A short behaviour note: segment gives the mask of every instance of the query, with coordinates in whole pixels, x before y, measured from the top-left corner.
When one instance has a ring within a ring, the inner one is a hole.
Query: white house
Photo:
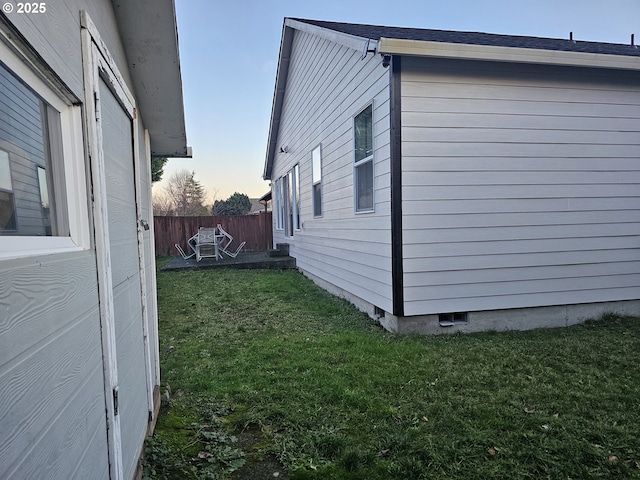
[[[4,479],[133,479],[146,433],[153,428],[158,409],[159,377],[156,294],[150,166],[151,154],[173,157],[188,156],[174,5],[173,0],[138,0],[131,2],[100,0],[60,0],[34,3],[6,2],[0,15],[0,477]]]
[[[529,328],[572,324],[608,311],[640,314],[640,50],[636,46],[538,38],[350,24],[287,18],[284,22],[266,159],[263,177],[272,181],[274,208],[274,243],[288,243],[300,269],[324,287],[348,298],[393,331],[410,332]]]

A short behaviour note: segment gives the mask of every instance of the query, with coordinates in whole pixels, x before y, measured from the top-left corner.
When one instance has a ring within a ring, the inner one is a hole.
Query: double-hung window
[[[354,118],[354,148],[355,152],[354,175],[354,184],[355,208],[356,212],[362,212],[373,211],[374,207],[374,196],[373,145],[373,108],[370,104]]]
[[[312,152],[312,189],[313,211],[314,217],[318,217],[322,216],[322,166],[321,147],[319,144]]]

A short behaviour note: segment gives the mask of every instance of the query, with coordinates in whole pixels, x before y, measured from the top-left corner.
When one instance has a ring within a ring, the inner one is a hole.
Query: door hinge
[[[119,411],[119,387],[117,386],[115,387],[114,387],[112,392],[113,394],[114,414],[116,416],[118,415]]]
[[[94,95],[95,115],[95,119],[98,123],[100,120],[100,110],[99,112],[100,104],[100,99],[98,91],[94,91]]]

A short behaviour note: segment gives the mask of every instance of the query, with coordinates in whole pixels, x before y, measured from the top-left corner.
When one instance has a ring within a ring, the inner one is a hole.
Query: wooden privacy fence
[[[242,241],[247,242],[243,250],[252,251],[265,251],[272,248],[272,212],[253,215],[235,216],[195,216],[191,217],[159,216],[154,216],[155,240],[155,246],[156,256],[174,256],[178,254],[174,244],[180,245],[186,253],[190,251],[186,241],[196,233],[200,227],[214,227],[218,224],[222,225],[223,229],[233,236],[234,240],[231,246],[234,250]]]

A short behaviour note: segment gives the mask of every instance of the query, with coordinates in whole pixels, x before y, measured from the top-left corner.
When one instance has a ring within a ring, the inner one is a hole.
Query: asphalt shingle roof
[[[640,48],[631,45],[583,41],[579,40],[560,39],[468,32],[382,26],[322,21],[294,18],[294,20],[343,33],[365,38],[377,40],[384,38],[464,44],[506,47],[523,48],[586,53],[640,57]]]

